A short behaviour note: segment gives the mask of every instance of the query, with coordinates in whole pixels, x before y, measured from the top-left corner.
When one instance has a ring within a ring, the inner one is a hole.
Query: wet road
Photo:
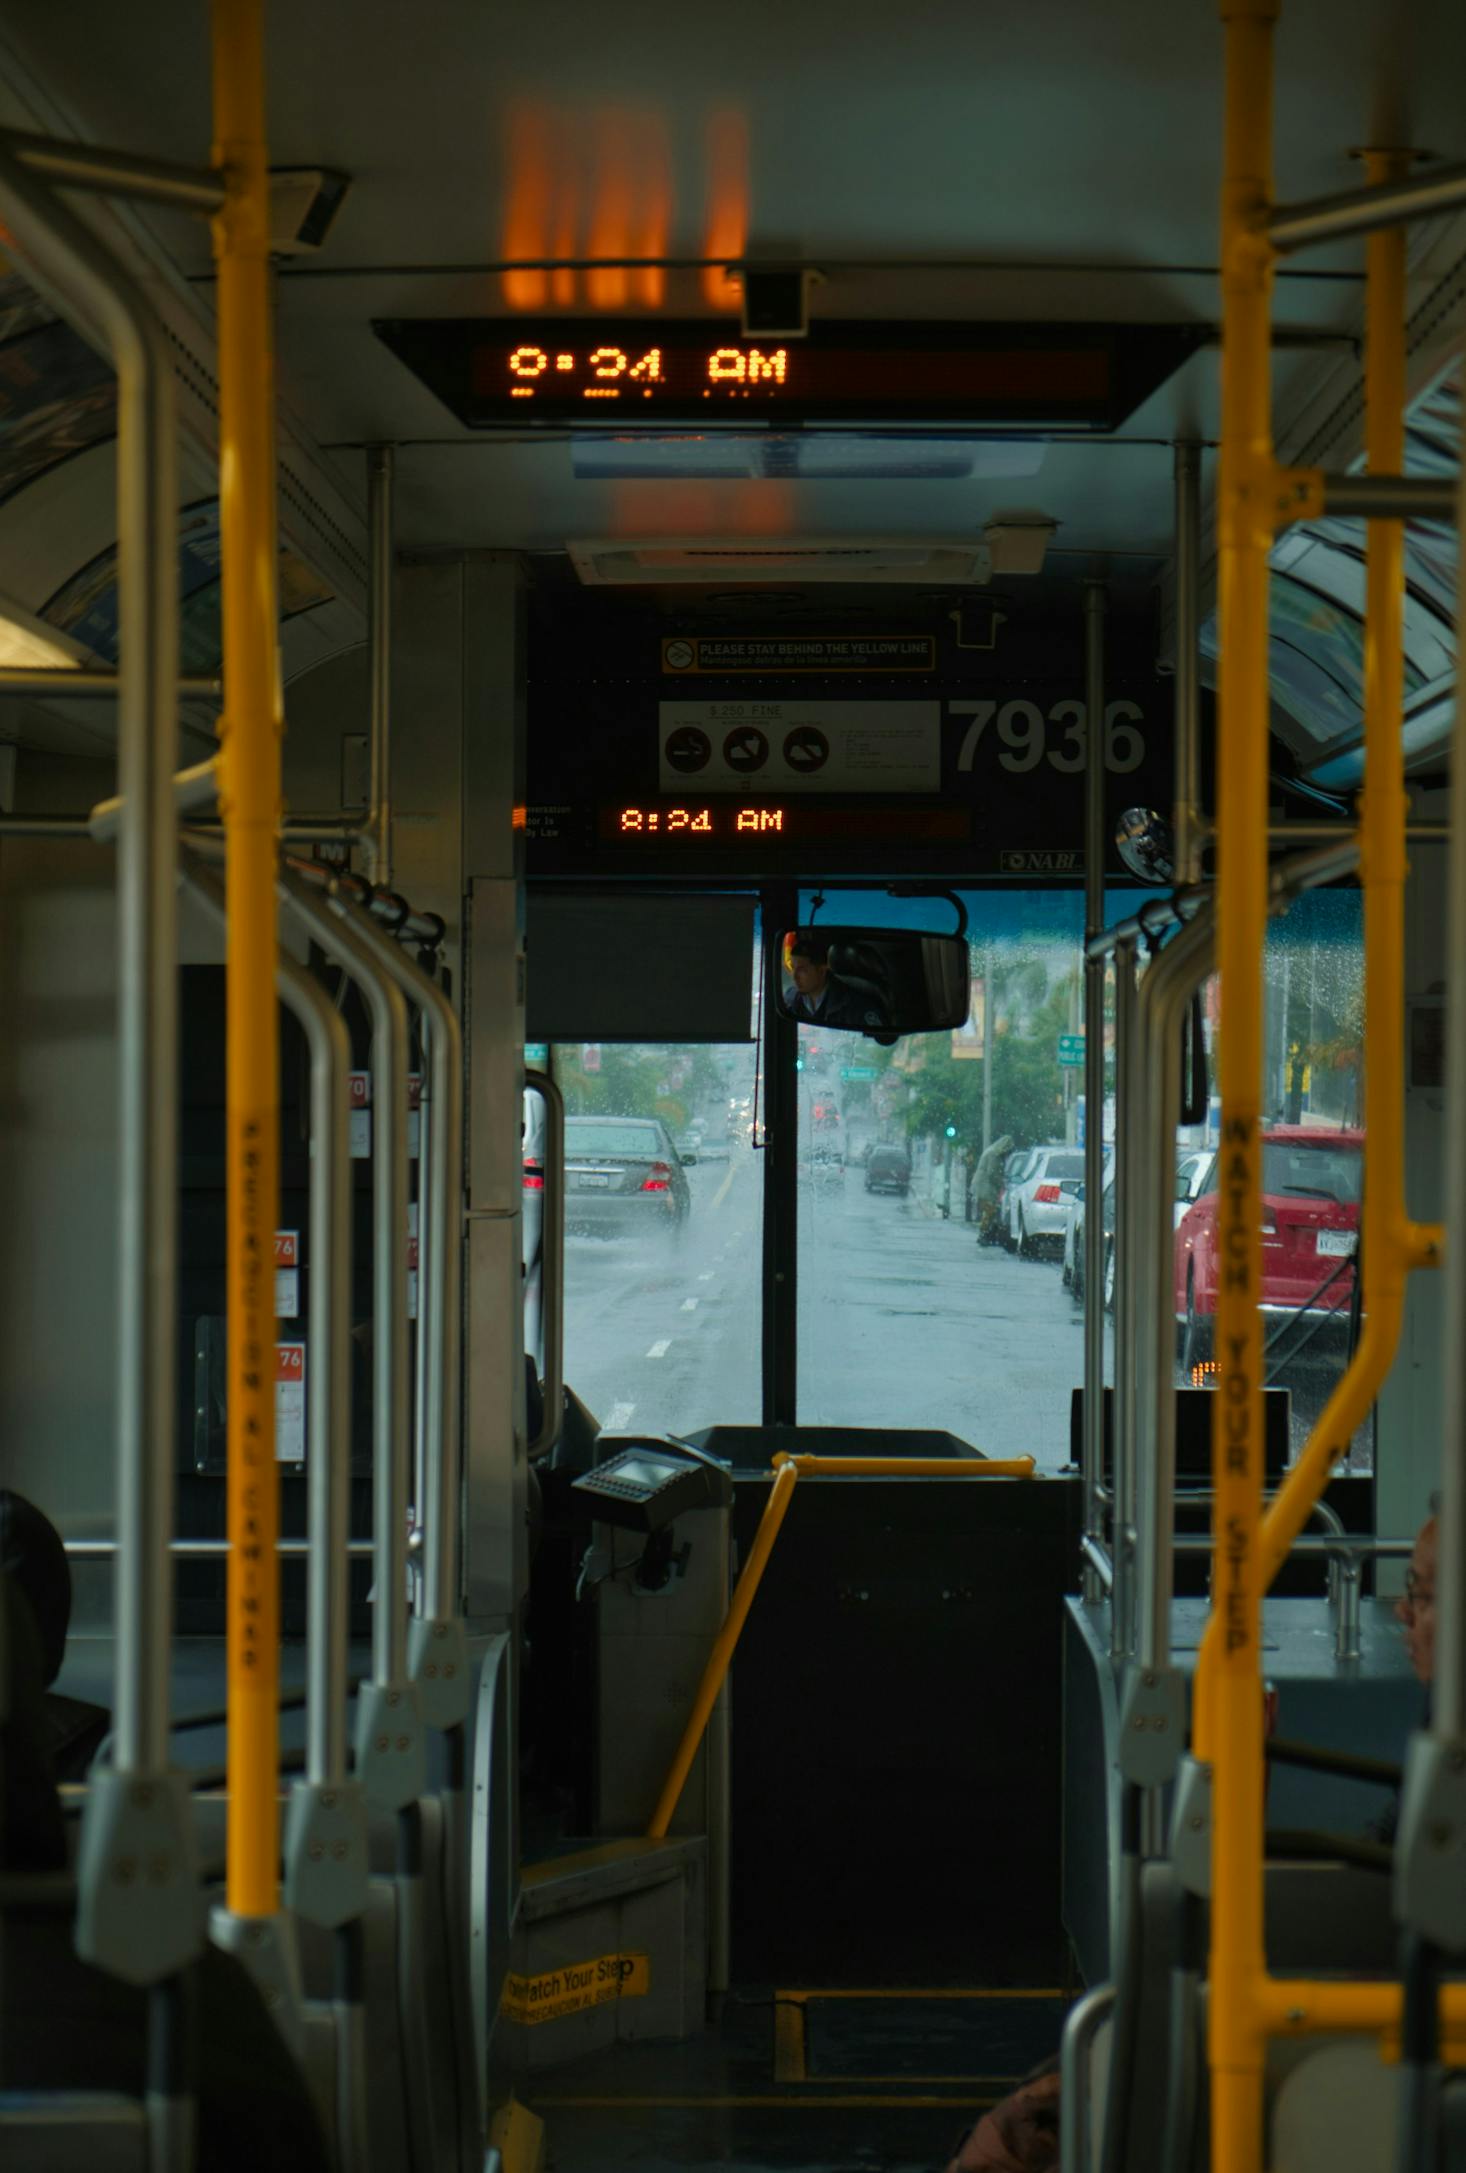
[[[920,1172],[908,1198],[866,1193],[860,1167],[815,1186],[801,1174],[799,1412],[802,1423],[949,1429],[992,1455],[1030,1453],[1051,1470],[1068,1462],[1070,1394],[1082,1372],[1082,1330],[1055,1261],[1027,1262],[977,1244],[970,1225],[942,1219]],[[694,1206],[680,1238],[567,1239],[566,1378],[607,1429],[696,1430],[715,1422],[756,1422],[760,1414],[759,1305],[762,1157],[740,1146],[730,1162],[704,1162],[689,1170]]]
[[[566,1236],[566,1380],[608,1430],[689,1431],[714,1423],[757,1423],[760,1416],[760,1256],[762,1158],[741,1145],[728,1161],[702,1161],[686,1171],[693,1198],[691,1212],[682,1233],[610,1238]]]

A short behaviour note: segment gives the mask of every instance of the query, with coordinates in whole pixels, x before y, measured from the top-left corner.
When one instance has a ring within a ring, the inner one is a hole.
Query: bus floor
[[[757,2173],[939,2173],[974,2120],[1035,2066],[1056,2054],[1070,1995],[1053,1988],[849,1990],[743,1988],[728,1994],[706,2032],[684,2043],[622,2042],[605,2053],[520,2081],[520,2098],[544,2121],[550,2173],[601,2173],[632,2166],[650,2173],[714,2166]]]

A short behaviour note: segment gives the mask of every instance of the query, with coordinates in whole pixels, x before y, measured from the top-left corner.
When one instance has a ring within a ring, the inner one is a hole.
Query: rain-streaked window
[[[554,1074],[566,1102],[565,1368],[567,1381],[607,1431],[689,1432],[717,1423],[757,1423],[760,1417],[762,1158],[753,1148],[757,1051],[752,1042],[725,1046],[558,1043],[553,1050]],[[526,1150],[526,1236],[534,1245],[539,1201],[537,1138],[531,1133]]]
[[[1082,1382],[1082,1292],[1073,1296],[1073,1225],[1083,1179],[1082,899],[1076,892],[967,893],[973,1009],[964,1028],[904,1037],[888,1050],[861,1036],[801,1024],[798,1089],[798,1417],[802,1424],[947,1430],[993,1456],[1030,1453],[1051,1469],[1069,1459],[1071,1393]],[[951,909],[936,899],[896,904],[884,895],[838,892],[823,909],[824,920],[949,928]]]

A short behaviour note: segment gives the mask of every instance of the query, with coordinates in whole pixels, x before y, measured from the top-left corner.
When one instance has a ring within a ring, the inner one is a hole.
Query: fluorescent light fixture
[[[633,480],[674,478],[800,481],[978,481],[1028,479],[1039,473],[1046,448],[1040,441],[944,437],[934,432],[835,433],[823,432],[742,434],[730,432],[575,438],[572,450],[573,473],[577,479]]]

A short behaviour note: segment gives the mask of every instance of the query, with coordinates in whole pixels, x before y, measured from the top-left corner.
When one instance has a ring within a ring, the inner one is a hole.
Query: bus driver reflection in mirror
[[[830,958],[831,942],[814,930],[796,930],[786,940],[786,968],[795,990],[788,1006],[794,1018],[818,1022],[828,1027],[878,1034],[890,1032],[889,1013],[880,990],[870,981],[842,977],[832,969]]]

